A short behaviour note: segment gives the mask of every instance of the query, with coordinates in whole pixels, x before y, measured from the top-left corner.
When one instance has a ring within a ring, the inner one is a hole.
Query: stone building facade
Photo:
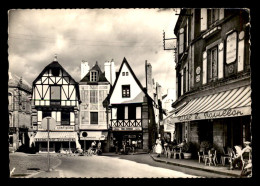
[[[30,84],[21,78],[10,72],[9,71],[8,93],[8,99],[9,103],[8,107],[9,113],[9,151],[17,151],[18,149],[22,151],[26,151],[29,147],[29,138],[28,133],[31,128],[31,102],[32,90]]]
[[[223,148],[239,145],[242,146],[244,141],[251,141],[251,86],[250,57],[250,33],[249,11],[246,9],[224,9],[182,9],[174,30],[174,32],[177,37],[177,52],[175,60],[176,64],[176,88],[177,99],[172,105],[175,110],[175,116],[173,120],[175,124],[177,141],[181,141],[185,139],[194,143],[199,148],[202,141],[208,141],[221,153]]]

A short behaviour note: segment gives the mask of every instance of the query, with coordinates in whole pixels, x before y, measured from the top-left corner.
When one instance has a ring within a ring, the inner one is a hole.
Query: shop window
[[[61,114],[61,125],[70,125],[70,112],[66,112],[62,111]]]
[[[97,71],[91,71],[90,74],[90,81],[92,82],[96,82],[97,81],[97,77],[98,73]]]
[[[13,136],[11,135],[9,135],[9,146],[12,147],[13,147]]]
[[[59,86],[50,86],[50,104],[53,105],[60,105],[61,97],[61,87]]]
[[[217,79],[218,75],[218,51],[217,47],[218,46],[214,47],[208,50],[208,74],[207,72],[208,76],[208,82],[213,81],[215,81]]]
[[[130,85],[122,85],[122,96],[123,98],[130,97]]]
[[[92,124],[98,124],[98,112],[90,112],[91,125]]]

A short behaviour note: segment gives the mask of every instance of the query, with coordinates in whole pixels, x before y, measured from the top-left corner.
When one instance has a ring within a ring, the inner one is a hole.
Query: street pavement
[[[229,176],[222,175],[215,173],[187,168],[161,162],[154,161],[150,156],[150,154],[122,155],[111,154],[103,154],[103,156],[59,156],[56,154],[51,154],[51,172],[46,172],[47,168],[47,158],[46,154],[37,154],[33,155],[21,153],[10,154],[10,171],[14,167],[16,168],[12,177],[17,177],[42,178],[117,178],[194,178],[198,177],[207,178],[228,178]],[[28,170],[28,168],[38,168],[38,171]]]
[[[54,171],[53,175],[43,172],[33,176],[33,178],[48,177],[50,176],[55,178],[54,174],[57,176],[57,172],[59,172],[59,177],[62,178],[196,178],[197,176],[192,175],[177,171],[168,169],[167,168],[157,167],[142,163],[130,160],[122,159],[118,157],[98,156],[78,156],[74,157],[60,157],[62,162]],[[147,156],[146,154],[146,158],[150,158]],[[134,155],[136,156],[140,156],[140,155]],[[129,155],[130,156],[135,156],[133,155]]]

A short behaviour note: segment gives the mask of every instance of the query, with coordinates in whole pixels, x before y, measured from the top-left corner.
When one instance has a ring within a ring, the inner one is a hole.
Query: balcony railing
[[[113,127],[142,127],[142,124],[141,119],[127,120],[123,120],[111,119],[112,128]]]

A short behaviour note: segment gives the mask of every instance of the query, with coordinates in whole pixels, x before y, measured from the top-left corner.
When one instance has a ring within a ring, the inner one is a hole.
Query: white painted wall
[[[130,72],[128,68],[124,62],[121,72],[119,75],[116,86],[114,90],[110,100],[110,104],[131,103],[143,102],[144,93],[138,85],[133,76]],[[122,85],[130,85],[130,98],[122,98]],[[122,72],[128,72],[128,76],[122,76]]]

